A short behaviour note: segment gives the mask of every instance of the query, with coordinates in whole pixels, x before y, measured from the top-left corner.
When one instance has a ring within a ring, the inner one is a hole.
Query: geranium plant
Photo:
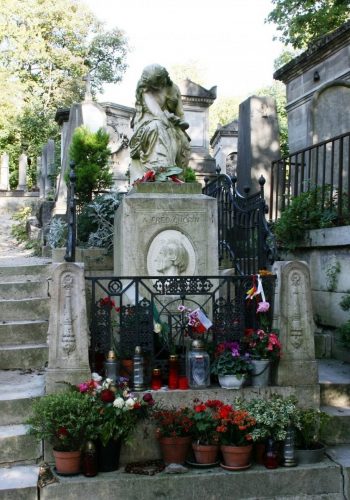
[[[78,390],[82,393],[87,394],[91,399],[93,403],[93,407],[99,416],[98,425],[98,435],[104,446],[111,439],[121,439],[128,441],[132,432],[135,428],[138,421],[142,418],[146,417],[149,409],[153,406],[154,402],[152,395],[146,392],[141,400],[131,392],[125,380],[121,378],[119,384],[115,385],[111,379],[102,380],[98,375],[93,374],[93,379],[78,385]]]
[[[220,400],[207,400],[206,402],[196,401],[193,407],[193,424],[191,433],[195,442],[198,444],[217,444],[219,436],[218,437],[216,414],[223,404]]]
[[[241,354],[241,349],[238,342],[222,342],[217,345],[215,350],[213,362],[211,366],[211,370],[212,374],[220,376],[231,375],[235,375],[239,378],[241,378],[252,370],[251,360],[249,354]]]
[[[244,340],[246,344],[246,349],[253,359],[265,359],[276,360],[280,358],[281,354],[281,343],[276,333],[268,333],[261,329],[256,330],[252,329],[245,329],[245,336]]]
[[[257,421],[251,416],[247,410],[239,409],[235,409],[230,405],[223,405],[218,408],[216,415],[217,423],[217,431],[219,435],[219,440],[221,444],[227,445],[244,446],[249,445],[252,440],[252,432]]]
[[[193,426],[192,412],[188,407],[176,408],[163,408],[159,405],[151,415],[156,423],[157,429],[157,437],[179,437],[190,436]]]

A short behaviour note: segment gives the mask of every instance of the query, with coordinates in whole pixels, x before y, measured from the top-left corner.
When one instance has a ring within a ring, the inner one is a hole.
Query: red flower
[[[68,436],[69,434],[68,430],[64,427],[59,427],[59,429],[57,431],[57,437],[61,439],[63,439],[63,438]]]
[[[203,403],[196,405],[194,408],[195,412],[200,413],[205,411],[207,407],[206,406],[204,403]]]
[[[101,391],[101,393],[100,397],[103,402],[108,403],[113,402],[115,398],[115,393],[108,389],[105,389]]]

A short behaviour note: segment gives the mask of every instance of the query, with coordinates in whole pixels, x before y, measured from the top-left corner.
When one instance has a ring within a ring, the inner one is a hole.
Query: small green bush
[[[350,215],[347,206],[347,195],[343,193],[343,217],[341,221],[338,220],[338,194],[336,190],[331,191],[330,186],[325,186],[323,192],[321,187],[313,188],[292,199],[291,203],[288,208],[282,212],[281,217],[271,226],[278,242],[281,246],[293,251],[304,239],[305,231],[313,229],[326,228],[350,223]],[[326,200],[322,208],[322,199]]]
[[[338,328],[337,328],[336,332],[339,336],[340,343],[346,348],[350,348],[350,320],[348,320],[348,321]],[[344,296],[342,298],[340,302],[340,307],[345,311],[349,311],[350,309],[350,290],[348,290]]]
[[[108,147],[109,137],[108,133],[101,129],[94,133],[90,131],[87,127],[81,126],[76,129],[73,135],[70,150],[70,159],[75,162],[76,184],[76,195],[80,206],[91,201],[93,196],[94,191],[98,192],[105,189],[109,189],[113,183],[112,174],[109,168],[110,151]],[[68,185],[69,179],[69,171],[65,175],[65,180]]]

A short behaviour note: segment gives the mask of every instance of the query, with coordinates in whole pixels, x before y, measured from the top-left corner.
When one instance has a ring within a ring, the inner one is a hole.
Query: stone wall
[[[305,243],[285,258],[306,261],[310,266],[312,298],[315,322],[317,327],[316,340],[316,357],[334,357],[350,361],[350,353],[337,342],[335,329],[350,319],[350,313],[342,310],[339,303],[346,292],[350,290],[350,226],[320,229],[309,231],[305,238]]]

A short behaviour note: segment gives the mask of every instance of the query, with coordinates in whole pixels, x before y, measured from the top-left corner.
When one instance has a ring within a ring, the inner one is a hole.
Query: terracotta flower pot
[[[221,445],[220,449],[223,456],[223,460],[225,465],[231,467],[244,467],[250,464],[253,445],[243,446]]]
[[[181,464],[185,462],[191,443],[191,439],[190,435],[185,437],[160,437],[159,440],[161,450],[163,459],[166,464],[174,463]]]
[[[212,464],[216,462],[219,450],[219,445],[203,445],[195,443],[192,443],[192,447],[195,457],[197,464]]]
[[[81,451],[59,451],[53,450],[53,453],[55,460],[56,469],[57,473],[67,475],[73,474],[77,474],[80,472],[81,458]]]

